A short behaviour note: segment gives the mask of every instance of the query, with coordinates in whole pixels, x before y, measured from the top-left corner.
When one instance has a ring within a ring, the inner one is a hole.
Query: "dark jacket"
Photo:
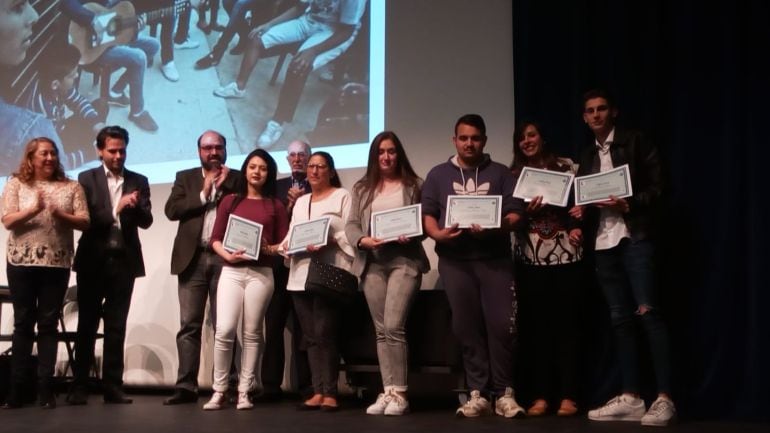
[[[613,142],[610,147],[610,153],[614,168],[628,164],[631,177],[633,196],[626,198],[629,204],[629,212],[622,215],[633,240],[653,237],[657,229],[663,189],[662,166],[657,147],[640,132],[616,127]],[[600,169],[600,161],[597,149],[595,145],[595,140],[591,140],[590,145],[582,152],[579,162],[578,176],[598,173]],[[598,207],[588,206],[584,215],[586,233],[584,237],[590,244],[594,241],[599,221]]]
[[[168,219],[172,221],[179,221],[179,224],[173,247],[171,259],[171,274],[176,275],[181,273],[189,266],[193,259],[200,242],[206,208],[201,202],[200,197],[204,181],[201,167],[178,171],[169,197],[166,202],[164,211]],[[216,197],[217,205],[223,196],[237,191],[240,175],[239,171],[230,169],[227,177],[218,190]]]
[[[74,272],[87,272],[94,267],[102,266],[109,253],[110,232],[115,221],[104,167],[100,166],[80,173],[78,180],[84,190],[91,220],[89,228],[83,232],[78,243],[73,266]],[[150,191],[147,178],[140,174],[124,169],[123,194],[139,190],[139,201],[135,207],[123,209],[119,216],[123,243],[130,273],[134,278],[144,276],[145,272],[140,240],[138,234],[138,228],[148,229],[154,220],[151,212]]]

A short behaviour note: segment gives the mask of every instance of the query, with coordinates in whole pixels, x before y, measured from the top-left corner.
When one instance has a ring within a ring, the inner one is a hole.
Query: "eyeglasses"
[[[221,151],[225,149],[225,145],[204,145],[200,146],[200,149],[207,152],[217,151]]]
[[[307,156],[307,154],[303,152],[292,152],[288,154],[288,157],[293,158],[306,158]]]

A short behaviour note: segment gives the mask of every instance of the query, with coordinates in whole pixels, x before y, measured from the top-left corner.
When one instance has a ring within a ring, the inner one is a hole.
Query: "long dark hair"
[[[513,137],[513,160],[509,168],[517,176],[525,166],[530,166],[534,162],[524,154],[519,145],[524,138],[525,131],[530,126],[534,127],[542,139],[542,143],[539,154],[537,158],[544,163],[545,168],[549,170],[562,171],[558,165],[556,155],[549,150],[546,144],[545,136],[541,127],[537,122],[529,120],[525,120],[516,125]]]
[[[308,161],[315,156],[319,156],[325,159],[325,161],[330,171],[330,185],[337,188],[341,188],[342,185],[335,167],[333,158],[329,153],[322,151],[317,151],[312,153],[308,159]]]
[[[261,148],[256,148],[247,155],[242,164],[235,198],[230,208],[230,212],[234,211],[243,199],[247,196],[248,190],[248,182],[246,178],[246,171],[250,160],[254,157],[259,157],[267,163],[267,176],[266,181],[261,190],[263,198],[275,199],[276,191],[277,165],[275,161],[269,153]]]
[[[371,203],[374,197],[374,192],[382,180],[379,164],[379,149],[382,142],[386,140],[391,140],[395,147],[397,158],[396,172],[403,185],[409,187],[417,187],[421,182],[421,178],[415,173],[407,156],[403,145],[397,135],[391,131],[383,131],[375,136],[370,146],[366,173],[354,186],[354,192],[362,197],[362,208],[368,207]]]

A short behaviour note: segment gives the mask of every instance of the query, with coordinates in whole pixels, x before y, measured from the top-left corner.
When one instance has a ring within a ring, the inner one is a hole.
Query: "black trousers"
[[[38,348],[38,378],[44,380],[53,376],[56,363],[58,322],[70,273],[68,268],[32,266],[17,266],[7,263],[7,274],[14,315],[14,327],[12,339],[12,383],[18,385],[24,383],[35,339],[35,325],[37,324],[38,334],[37,338]]]
[[[92,269],[82,270],[77,273],[79,313],[77,335],[75,345],[75,383],[81,385],[85,384],[89,375],[89,370],[94,360],[94,347],[100,319],[104,320],[103,365],[103,381],[106,386],[121,386],[124,367],[124,346],[126,330],[126,324],[135,278],[130,274],[126,257],[122,255],[113,255],[95,263]]]

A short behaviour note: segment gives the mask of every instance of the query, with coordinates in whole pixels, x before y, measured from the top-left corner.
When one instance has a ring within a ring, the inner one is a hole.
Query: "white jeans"
[[[274,289],[273,271],[268,267],[236,267],[224,265],[222,269],[217,289],[216,326],[214,352],[214,379],[213,390],[224,393],[228,388],[228,378],[233,354],[234,342],[239,322],[242,326],[242,350],[238,388],[239,393],[251,391],[256,384],[255,373],[259,352],[264,344],[263,327],[264,317]]]

